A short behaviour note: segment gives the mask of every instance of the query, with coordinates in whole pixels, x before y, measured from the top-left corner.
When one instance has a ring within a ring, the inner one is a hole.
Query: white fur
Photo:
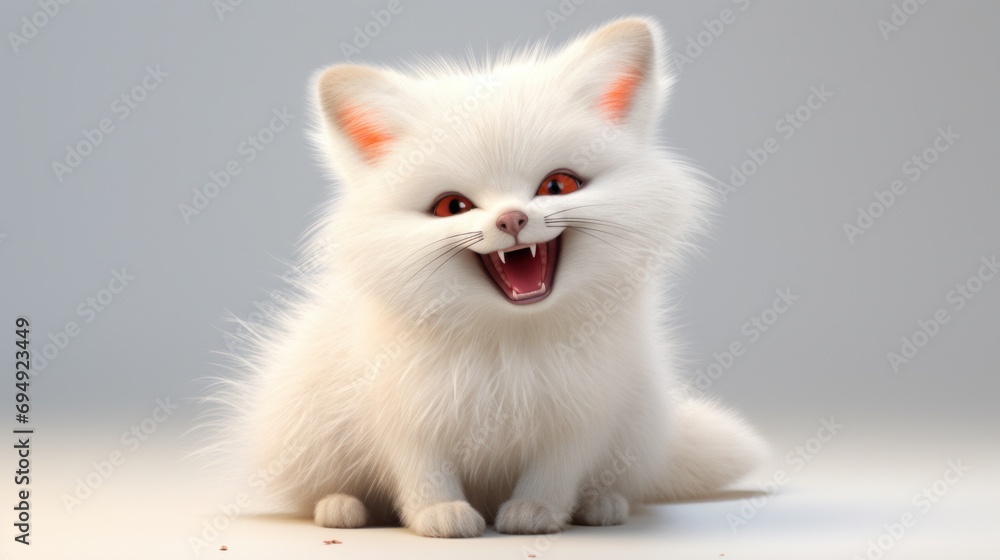
[[[540,47],[474,68],[430,62],[404,72],[338,65],[317,76],[318,139],[343,187],[314,232],[303,257],[322,264],[302,285],[302,298],[268,330],[256,333],[250,378],[221,398],[236,407],[232,430],[247,446],[250,468],[281,464],[268,488],[299,513],[311,512],[320,526],[353,527],[397,519],[420,535],[465,538],[482,534],[488,520],[502,533],[556,532],[570,522],[606,526],[626,522],[630,503],[692,497],[717,490],[747,473],[761,457],[762,442],[746,425],[720,407],[688,397],[677,374],[677,349],[665,324],[666,297],[663,285],[706,222],[710,193],[690,168],[654,145],[654,128],[672,79],[664,71],[664,48],[656,22],[636,18],[615,21],[550,56]],[[530,217],[519,241],[544,242],[562,233],[562,251],[551,296],[537,304],[515,305],[506,300],[482,269],[477,255],[510,246],[510,236],[493,225],[498,215],[515,208]],[[338,124],[334,112],[346,103],[360,108],[393,138],[383,155],[366,158]],[[642,75],[626,115],[617,123],[597,107],[612,79],[631,67]],[[534,197],[540,180],[557,168],[569,168],[587,179],[583,189],[564,196]],[[429,215],[436,196],[452,190],[472,198],[478,209],[446,219]],[[483,238],[449,260],[433,260],[447,235],[480,231]],[[561,215],[607,221],[589,232],[545,226],[543,215],[572,208]],[[410,169],[400,167],[407,158],[421,160]]]

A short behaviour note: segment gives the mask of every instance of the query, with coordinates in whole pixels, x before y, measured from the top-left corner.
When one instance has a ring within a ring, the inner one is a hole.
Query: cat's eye
[[[432,212],[435,216],[444,217],[452,216],[466,212],[474,208],[474,206],[468,198],[460,194],[454,193],[441,196],[434,204],[432,208]]]
[[[582,187],[582,180],[569,173],[564,171],[560,171],[551,174],[544,179],[540,185],[536,194],[540,196],[553,195],[561,195],[571,193],[578,190]]]

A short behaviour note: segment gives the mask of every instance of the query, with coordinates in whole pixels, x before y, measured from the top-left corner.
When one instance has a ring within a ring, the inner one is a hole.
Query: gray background
[[[1000,249],[1000,192],[997,184],[1000,4],[984,1],[928,2],[885,40],[877,23],[892,16],[894,2],[750,2],[744,11],[737,2],[586,1],[553,27],[546,15],[559,1],[409,3],[352,61],[395,64],[417,53],[461,56],[548,36],[556,45],[610,18],[627,13],[653,14],[661,21],[675,50],[682,51],[726,8],[736,17],[681,73],[661,133],[669,144],[722,182],[768,137],[779,139],[780,149],[720,207],[717,228],[677,288],[693,371],[743,336],[740,325],[772,304],[775,289],[789,288],[800,298],[708,391],[740,409],[781,447],[814,432],[819,418],[834,415],[862,433],[880,434],[887,446],[925,446],[970,437],[996,441],[1000,278],[991,281],[959,312],[945,298]],[[199,378],[219,373],[212,351],[226,350],[227,312],[246,319],[282,282],[298,238],[331,188],[307,141],[307,79],[315,69],[345,59],[341,47],[387,2],[245,2],[220,19],[210,2],[69,3],[17,51],[3,47],[4,179],[0,201],[0,319],[31,318],[36,352],[71,319],[83,329],[33,380],[33,421],[66,436],[86,431],[102,452],[113,446],[122,430],[148,414],[158,397],[185,403],[170,425],[181,432],[198,410],[189,400],[202,388]],[[188,225],[177,208],[237,154],[238,145],[284,107],[296,118]],[[901,372],[893,372],[886,355],[943,306],[952,318]],[[60,183],[50,167],[104,117],[114,120],[115,130]],[[853,245],[842,229],[897,178],[909,188]],[[835,94],[790,139],[783,139],[774,125],[822,84]],[[903,174],[902,164],[932,144],[940,126],[961,136],[916,183]],[[104,287],[121,266],[137,278],[86,325],[75,308]],[[113,100],[140,83],[150,64],[170,74],[122,121],[112,109]],[[39,5],[25,0],[0,6],[4,32],[17,32]]]

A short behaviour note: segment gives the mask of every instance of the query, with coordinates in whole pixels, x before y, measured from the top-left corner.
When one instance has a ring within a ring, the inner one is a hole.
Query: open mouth
[[[551,292],[559,250],[559,236],[547,242],[532,244],[520,244],[502,250],[480,255],[486,270],[504,295],[513,303],[520,304],[532,303],[542,300]]]

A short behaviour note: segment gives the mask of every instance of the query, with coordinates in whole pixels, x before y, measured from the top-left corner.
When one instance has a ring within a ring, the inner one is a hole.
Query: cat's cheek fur
[[[443,115],[476,88],[485,73],[445,66],[415,70],[415,77],[357,66],[336,66],[318,78],[318,134],[345,191],[315,232],[305,258],[321,255],[319,270],[301,283],[302,298],[265,330],[255,331],[249,378],[221,397],[236,411],[227,436],[243,443],[247,466],[268,472],[264,487],[284,506],[330,528],[401,522],[422,536],[469,537],[482,534],[488,522],[504,533],[549,533],[570,524],[614,525],[626,522],[630,504],[693,497],[714,492],[746,475],[763,456],[761,439],[728,409],[688,395],[679,376],[675,336],[661,317],[669,302],[659,280],[681,266],[683,254],[705,225],[711,192],[687,166],[647,144],[670,81],[658,27],[648,19],[617,20],[547,58],[539,50],[503,59],[486,69],[502,84],[422,156],[421,165],[389,182],[410,152],[399,153],[448,123]],[[529,217],[519,241],[540,244],[560,234],[561,248],[552,293],[539,303],[515,305],[506,300],[483,269],[478,255],[513,245],[513,238],[492,223],[513,209]],[[592,171],[582,189],[566,196],[535,197],[538,181],[573,158],[611,126],[621,138],[589,157]],[[428,213],[433,198],[450,189],[462,193],[478,206],[468,214],[440,219]],[[477,234],[463,249],[433,252],[469,230]],[[551,225],[552,215],[573,216],[580,221]]]

